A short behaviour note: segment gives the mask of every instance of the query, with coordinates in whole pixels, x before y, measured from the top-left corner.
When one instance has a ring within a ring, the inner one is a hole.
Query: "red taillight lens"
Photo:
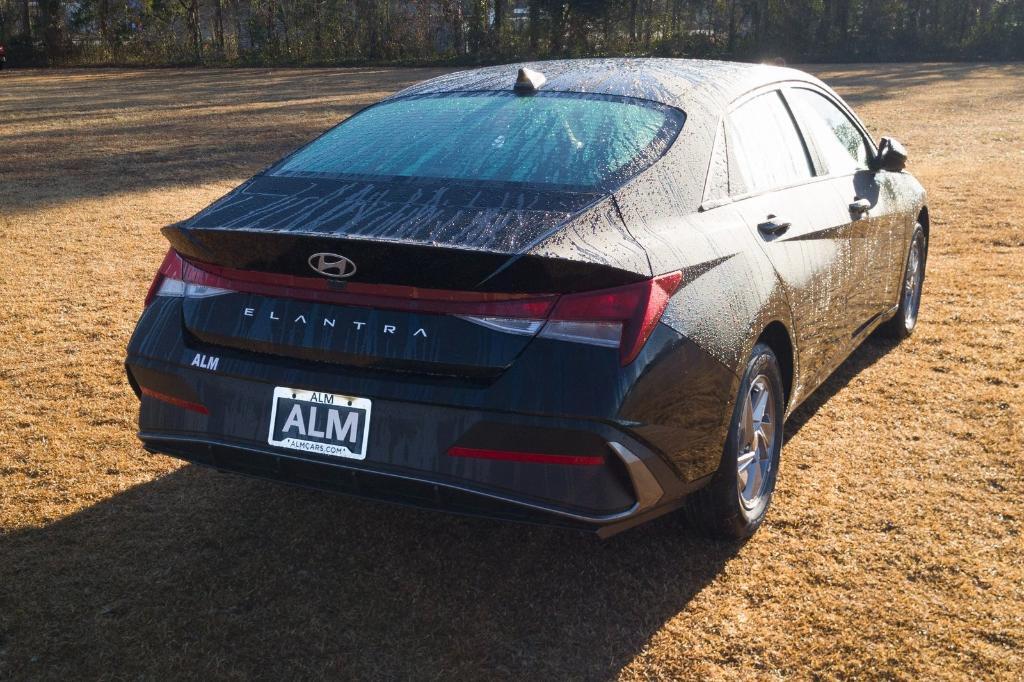
[[[171,279],[181,281],[182,277],[183,264],[183,260],[173,249],[169,249],[150,286],[144,301],[144,306],[148,306],[157,294],[166,279]]]
[[[183,260],[172,248],[167,254],[146,296],[146,306],[158,295],[199,297],[240,292],[337,304],[405,311],[456,315],[502,332],[540,337],[619,349],[622,366],[632,363],[646,343],[664,312],[671,297],[682,283],[682,273],[677,271],[621,287],[571,294],[519,294],[423,289],[416,287],[349,282],[340,290],[324,279],[228,268]]]
[[[682,273],[677,271],[635,284],[609,289],[562,296],[556,305],[541,335],[556,338],[561,334],[588,334],[605,340],[607,345],[619,345],[622,365],[626,365],[634,360],[650,336],[665,310],[671,297],[682,283]],[[613,343],[616,330],[620,334],[617,344]]]
[[[567,455],[490,449],[453,446],[447,452],[448,456],[456,457],[518,462],[586,466],[595,466],[603,463],[604,459],[599,456]]]
[[[410,286],[346,282],[343,289],[337,289],[335,283],[322,278],[312,278],[247,270],[238,270],[210,264],[183,261],[181,276],[186,283],[212,289],[251,293],[284,298],[402,311],[521,319],[544,319],[558,296],[550,294],[516,294],[428,289]]]

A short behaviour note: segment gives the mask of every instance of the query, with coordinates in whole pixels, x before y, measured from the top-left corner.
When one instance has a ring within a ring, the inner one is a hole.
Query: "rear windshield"
[[[684,116],[677,109],[641,100],[565,93],[541,93],[522,97],[510,92],[469,92],[407,97],[378,104],[355,115],[272,168],[269,174],[277,176],[423,178],[455,181],[492,182],[595,189],[617,184],[647,167],[663,154],[681,129]]]

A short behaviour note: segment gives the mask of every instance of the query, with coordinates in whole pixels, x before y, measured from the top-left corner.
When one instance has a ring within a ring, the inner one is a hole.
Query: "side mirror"
[[[878,153],[872,165],[875,170],[883,170],[891,172],[900,172],[905,168],[907,160],[907,154],[906,150],[901,143],[894,139],[882,137],[878,149]]]

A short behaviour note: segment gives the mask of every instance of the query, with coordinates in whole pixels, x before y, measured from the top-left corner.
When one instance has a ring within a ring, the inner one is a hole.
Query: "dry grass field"
[[[666,518],[603,543],[583,535],[390,507],[221,474],[143,452],[134,437],[136,402],[123,376],[121,359],[148,284],[166,248],[157,229],[194,212],[288,150],[365,104],[439,70],[117,70],[0,72],[0,679],[216,677],[220,678],[631,679],[823,677],[921,679],[1022,678],[1024,671],[1024,437],[1024,65],[888,65],[817,70],[855,105],[875,134],[894,134],[911,150],[910,168],[929,189],[933,239],[919,332],[900,347],[872,339],[790,421],[777,499],[766,526],[746,545],[713,543],[696,538],[679,518]]]

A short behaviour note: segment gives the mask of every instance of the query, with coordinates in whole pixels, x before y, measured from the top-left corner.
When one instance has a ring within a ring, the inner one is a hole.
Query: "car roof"
[[[393,97],[463,91],[511,91],[520,67],[525,67],[541,73],[548,79],[538,90],[603,94],[646,99],[686,110],[695,103],[703,107],[724,106],[750,90],[775,82],[798,80],[823,85],[816,78],[796,69],[760,64],[721,61],[666,58],[610,58],[540,61],[516,63],[455,72],[424,81],[396,93]]]

